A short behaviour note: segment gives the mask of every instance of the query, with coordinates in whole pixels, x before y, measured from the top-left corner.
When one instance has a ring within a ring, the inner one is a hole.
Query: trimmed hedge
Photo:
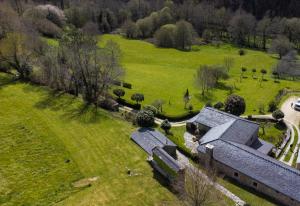
[[[139,104],[129,102],[123,99],[117,99],[116,101],[120,104],[124,106],[126,106],[136,110],[140,110],[141,109],[141,105]]]
[[[128,89],[132,89],[132,84],[125,82],[123,82],[123,87]],[[117,80],[115,80],[114,79],[113,84],[117,86],[122,86],[122,82]]]
[[[193,117],[199,113],[199,111],[194,111],[180,115],[176,116],[173,116],[164,114],[160,114],[160,113],[155,116],[161,119],[168,119],[170,121],[183,121],[189,119]]]

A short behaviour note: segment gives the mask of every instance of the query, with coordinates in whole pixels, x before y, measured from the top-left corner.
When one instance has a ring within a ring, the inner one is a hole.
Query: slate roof
[[[245,144],[253,137],[257,138],[257,134],[260,126],[256,123],[236,116],[211,108],[205,107],[207,108],[202,109],[197,118],[190,120],[192,122],[196,122],[207,126],[211,128],[200,140],[200,144],[205,144],[209,142],[214,141],[218,139],[222,139],[231,141],[242,144]]]
[[[267,154],[271,153],[270,152],[274,147],[274,145],[263,140],[259,138],[250,146],[250,147],[262,153],[267,155]]]
[[[181,167],[179,163],[172,157],[163,149],[160,147],[155,147],[153,150],[153,156],[154,154],[158,157],[166,164],[176,172],[180,171]]]
[[[217,140],[210,144],[214,145],[213,158],[221,163],[230,167],[235,170],[240,172],[250,177],[255,180],[259,183],[263,184],[291,198],[300,202],[300,171],[297,170],[270,157],[261,153],[256,150],[244,145],[224,140]],[[198,149],[199,153],[205,151],[203,147],[205,145],[201,145]]]
[[[236,119],[231,125],[223,134],[221,137],[222,139],[226,140],[231,141],[242,144],[246,144],[254,135],[256,135],[259,129],[259,125],[253,122],[248,121],[240,119]]]
[[[170,140],[161,133],[155,130],[148,128],[142,128],[131,134],[131,139],[135,142],[141,147],[150,155],[152,155],[152,151],[155,147],[159,147],[170,146],[176,147],[176,145]]]
[[[239,117],[223,112],[213,108],[207,107],[206,107],[202,109],[200,113],[191,119],[186,122],[194,122],[199,123],[203,125],[207,126],[211,128],[228,122],[239,118]]]

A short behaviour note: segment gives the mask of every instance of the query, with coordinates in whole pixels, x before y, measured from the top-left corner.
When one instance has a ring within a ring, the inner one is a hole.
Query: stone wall
[[[224,174],[227,176],[236,180],[240,183],[261,193],[266,195],[287,206],[299,206],[300,202],[295,201],[297,200],[292,200],[292,199],[279,192],[274,190],[267,186],[253,179],[248,176],[225,165],[212,159],[210,161],[206,158],[210,158],[205,154],[201,153],[199,153],[199,162],[205,166],[209,165],[206,163],[211,162],[211,166],[219,172]]]

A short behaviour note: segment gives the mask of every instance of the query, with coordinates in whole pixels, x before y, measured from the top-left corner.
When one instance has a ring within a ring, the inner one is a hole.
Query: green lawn
[[[284,133],[286,132],[286,127],[278,123],[273,123],[269,122],[265,128],[265,134],[263,134],[262,128],[260,128],[259,133],[259,137],[264,140],[273,144],[274,146],[279,145],[282,143]]]
[[[246,99],[247,109],[246,114],[258,113],[258,107],[261,103],[267,106],[268,102],[274,98],[279,90],[285,87],[296,88],[300,89],[299,82],[285,81],[280,81],[280,83],[275,83],[270,77],[272,67],[277,61],[276,57],[260,51],[246,49],[246,56],[238,56],[238,48],[232,46],[227,44],[219,47],[209,45],[205,46],[194,46],[192,52],[185,52],[172,49],[164,49],[155,47],[154,45],[143,41],[135,40],[128,40],[118,35],[103,35],[100,39],[100,45],[107,40],[112,40],[118,43],[123,53],[122,61],[126,71],[125,81],[133,84],[133,90],[126,89],[125,99],[129,100],[131,95],[136,92],[144,93],[146,101],[142,104],[151,104],[155,99],[165,99],[164,112],[170,115],[178,115],[188,112],[184,110],[183,94],[188,87],[192,96],[191,102],[194,106],[195,110],[200,109],[203,105],[209,101],[214,103],[218,101],[223,101],[229,93],[228,86],[235,85],[236,89],[234,92],[242,96]],[[202,97],[199,89],[195,87],[194,78],[197,68],[202,64],[222,64],[223,59],[228,56],[234,58],[235,62],[234,68],[230,72],[231,79],[225,81],[219,88],[215,89],[206,96]],[[257,69],[257,77],[261,77],[259,70],[264,67],[269,72],[261,86],[258,79],[253,79],[251,71],[252,67]],[[245,78],[240,82],[240,67],[245,67],[249,69],[245,74]]]
[[[258,193],[251,189],[245,187],[234,181],[230,179],[221,179],[219,178],[218,180],[220,184],[221,184],[227,188],[230,191],[237,195],[243,200],[247,203],[252,206],[276,206],[278,205],[267,200],[267,197]]]
[[[112,117],[109,113],[99,109],[96,115],[93,108],[87,107],[79,100],[69,95],[55,93],[43,88],[20,82],[5,84],[10,81],[5,75],[0,74],[0,158],[0,205],[51,205],[62,200],[61,205],[160,205],[164,202],[169,205],[177,205],[177,199],[170,191],[154,178],[152,169],[146,161],[147,155],[136,145],[129,138],[130,133],[135,129],[128,123],[120,119]],[[92,186],[84,189],[76,189],[72,187],[71,183],[82,178],[98,176],[99,178]],[[126,173],[126,167],[140,174],[139,176],[129,177]]]

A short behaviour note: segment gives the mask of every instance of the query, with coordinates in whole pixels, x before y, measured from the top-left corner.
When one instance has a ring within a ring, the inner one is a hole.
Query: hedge
[[[120,104],[124,106],[126,106],[136,110],[140,110],[141,109],[141,105],[139,104],[129,102],[123,99],[117,99],[116,101]]]
[[[191,111],[193,112],[189,112],[181,115],[175,116],[163,114],[160,113],[155,116],[159,118],[162,119],[168,119],[170,121],[183,121],[189,119],[193,117],[199,113],[199,111]]]

